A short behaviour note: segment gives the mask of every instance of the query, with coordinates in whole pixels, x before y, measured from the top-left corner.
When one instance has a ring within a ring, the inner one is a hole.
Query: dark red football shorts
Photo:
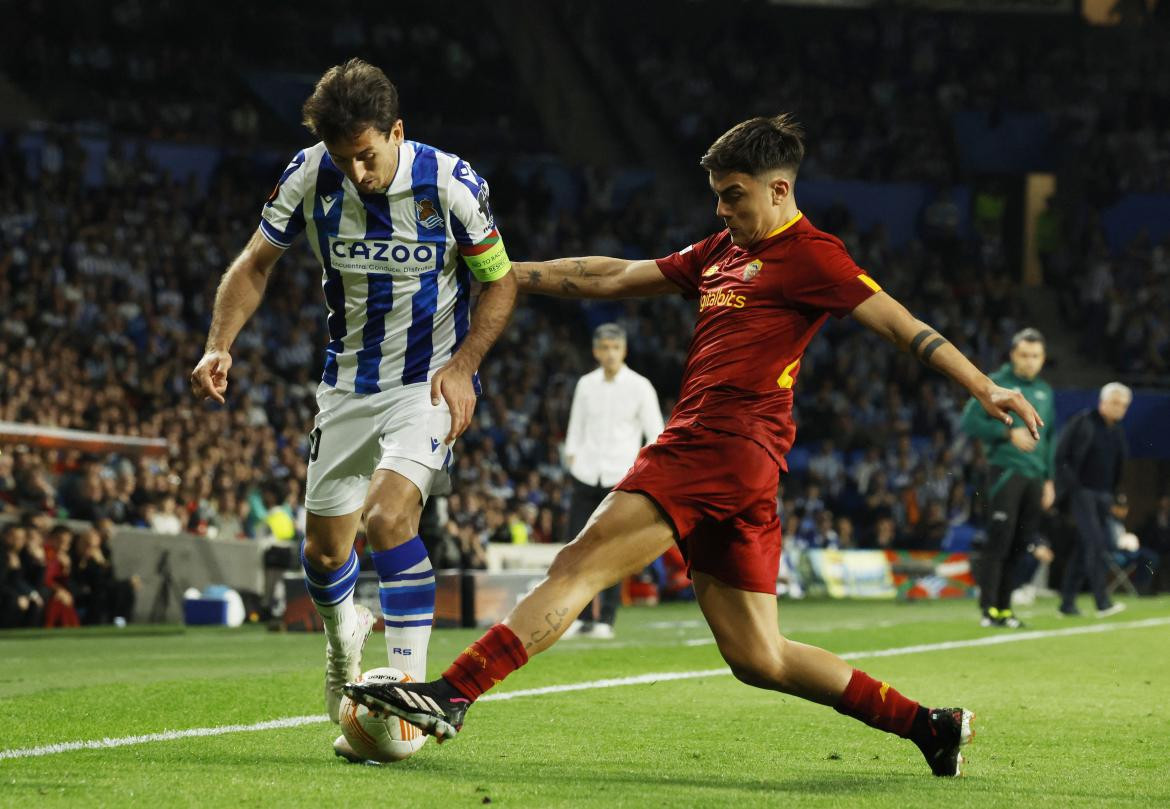
[[[707,574],[728,585],[744,590],[774,594],[781,551],[781,533],[776,504],[780,467],[760,445],[748,438],[695,425],[667,428],[654,444],[643,447],[629,473],[616,485],[615,490],[641,493],[653,499],[673,523],[681,550],[690,569]]]

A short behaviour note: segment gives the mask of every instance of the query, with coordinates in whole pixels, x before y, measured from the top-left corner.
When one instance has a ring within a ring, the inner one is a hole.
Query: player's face
[[[1044,344],[1040,342],[1020,341],[1011,351],[1010,357],[1014,375],[1022,379],[1027,380],[1034,379],[1041,371],[1046,358]]]
[[[621,366],[627,356],[627,345],[624,340],[612,339],[603,339],[594,342],[593,351],[594,358],[607,373],[615,373]]]
[[[388,134],[370,127],[350,141],[325,143],[332,161],[362,193],[372,193],[385,190],[393,179],[398,163],[398,148],[403,139],[403,123],[399,119]]]
[[[728,229],[734,244],[741,247],[747,247],[761,240],[782,225],[791,187],[790,181],[781,175],[758,177],[743,172],[709,173],[709,184],[717,198],[716,215],[723,220]]]

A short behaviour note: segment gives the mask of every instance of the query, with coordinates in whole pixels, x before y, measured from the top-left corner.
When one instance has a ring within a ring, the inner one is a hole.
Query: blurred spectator
[[[28,581],[24,555],[28,539],[28,529],[22,524],[10,523],[4,526],[0,535],[3,568],[0,572],[0,628],[23,627],[36,627],[41,625],[44,602],[38,588],[39,582]]]
[[[1170,590],[1170,577],[1167,573],[1170,560],[1170,494],[1164,494],[1159,498],[1155,509],[1146,522],[1140,535],[1146,548],[1158,555],[1157,567],[1158,571],[1154,588],[1155,592]]]
[[[73,537],[72,532],[64,526],[56,526],[51,532],[45,546],[46,568],[44,583],[46,594],[45,627],[80,627],[80,619],[74,605],[71,582],[72,566],[71,549]]]
[[[1128,497],[1120,493],[1111,507],[1107,522],[1112,542],[1114,556],[1117,563],[1121,568],[1128,571],[1131,582],[1139,594],[1152,595],[1161,555],[1145,545],[1140,537],[1127,530],[1126,523],[1129,512]]]

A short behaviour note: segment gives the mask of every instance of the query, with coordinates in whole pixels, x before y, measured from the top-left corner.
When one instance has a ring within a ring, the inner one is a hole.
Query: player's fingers
[[[459,437],[466,430],[470,423],[471,415],[471,410],[474,399],[464,398],[459,403],[459,413],[457,422],[453,422],[453,435],[452,440]]]
[[[462,399],[459,404],[459,414],[457,422],[453,431],[453,435],[452,440],[458,438],[466,429],[470,421],[469,409],[467,399]]]
[[[1021,401],[1017,405],[1016,412],[1023,418],[1031,436],[1037,442],[1040,436],[1038,423],[1039,418],[1036,412],[1027,401],[1020,397]]]
[[[210,378],[210,370],[205,364],[201,362],[193,369],[190,375],[190,382],[193,388],[197,389],[203,387]]]
[[[213,385],[207,369],[198,369],[191,375],[191,382],[193,393],[196,397],[203,399],[207,398],[213,389]]]
[[[1019,408],[1018,412],[1023,417],[1031,435],[1034,440],[1038,441],[1040,437],[1039,431],[1040,421],[1038,414],[1033,406],[1021,395],[1017,393],[1017,404]]]
[[[432,406],[437,406],[443,397],[441,384],[442,380],[441,374],[437,374],[432,378],[431,387],[431,400]]]
[[[466,431],[470,426],[472,419],[476,400],[474,395],[470,395],[465,402],[464,407],[462,426],[460,430],[460,434]]]
[[[450,445],[458,435],[459,413],[459,402],[455,397],[451,396],[444,392],[444,397],[447,403],[450,415],[450,424],[449,431],[443,442]]]
[[[1006,423],[1010,428],[1012,420],[1009,413],[989,400],[985,405],[985,409],[988,414],[997,420]]]

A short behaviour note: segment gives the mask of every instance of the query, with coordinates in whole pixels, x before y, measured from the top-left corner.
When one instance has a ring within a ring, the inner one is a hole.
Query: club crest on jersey
[[[756,260],[749,264],[743,269],[742,276],[744,281],[748,282],[755,278],[759,274],[762,269],[762,261]]]
[[[714,264],[705,270],[702,274],[703,277],[708,277],[716,273],[719,268],[719,264]]]
[[[426,198],[420,198],[415,200],[416,215],[419,223],[424,227],[430,229],[435,229],[443,226],[443,219],[436,211],[433,202]]]

